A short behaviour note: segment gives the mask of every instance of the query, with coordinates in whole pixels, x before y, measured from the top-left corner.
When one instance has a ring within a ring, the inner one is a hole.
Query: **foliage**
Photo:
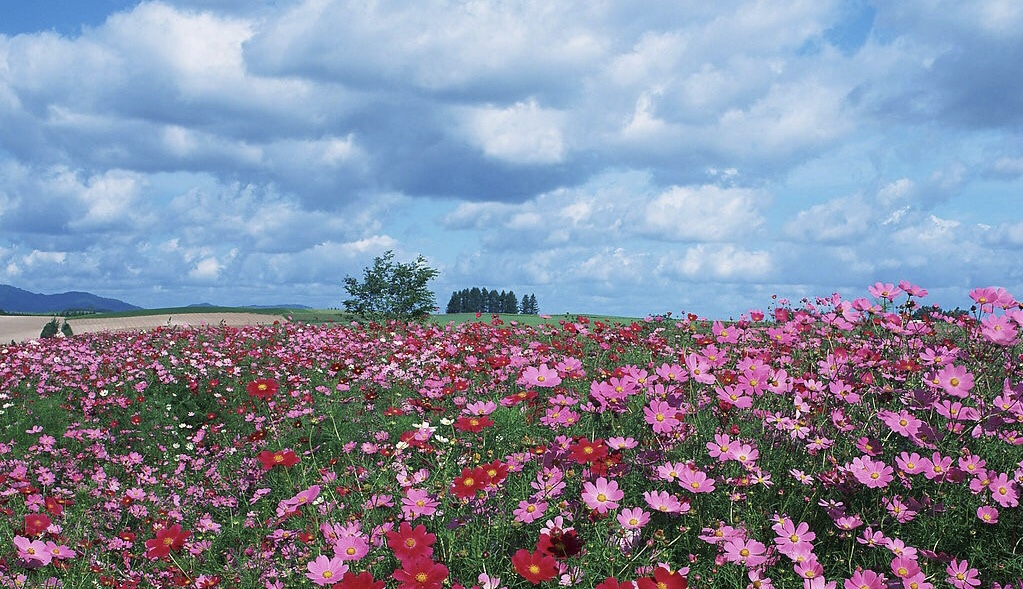
[[[535,295],[532,293],[523,297],[520,303],[520,314],[539,314],[539,308],[537,299]]]
[[[394,262],[394,252],[389,250],[384,255],[376,257],[372,267],[364,268],[364,276],[362,282],[348,275],[344,280],[344,286],[351,297],[342,303],[347,311],[371,320],[385,319],[408,320],[419,319],[431,313],[436,307],[434,293],[428,289],[428,283],[440,273],[426,264],[426,259],[421,255],[411,263]]]
[[[878,302],[831,298],[756,312],[734,324],[664,317],[618,324],[578,316],[530,326],[499,319],[440,325],[396,322],[336,325],[281,324],[256,327],[161,328],[143,334],[90,334],[0,348],[0,586],[251,587],[371,586],[374,579],[400,589],[420,586],[543,587],[684,587],[790,587],[1018,587],[1022,577],[1023,385],[1023,314],[1013,300],[983,292],[973,317],[932,313],[916,321],[887,288]]]
[[[519,300],[513,291],[500,291],[477,287],[472,287],[453,292],[446,308],[446,314],[469,313],[515,314],[520,313]],[[524,302],[530,294],[523,298]]]
[[[58,318],[54,317],[43,326],[39,337],[45,339],[55,337],[60,331],[60,321]]]

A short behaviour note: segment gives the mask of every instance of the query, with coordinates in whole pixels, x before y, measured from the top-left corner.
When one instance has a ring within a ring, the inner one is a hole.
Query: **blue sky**
[[[474,286],[536,294],[542,311],[641,315],[671,311],[723,318],[770,306],[773,297],[862,296],[875,281],[908,280],[931,291],[925,302],[967,307],[970,288],[996,284],[1023,298],[1023,14],[1016,0],[902,1],[543,2],[178,0],[135,2],[116,0],[0,1],[0,282],[39,292],[86,290],[149,308],[197,303],[341,305],[344,275],[356,275],[387,249],[406,261],[421,253],[442,273],[432,284],[442,307],[453,291]]]

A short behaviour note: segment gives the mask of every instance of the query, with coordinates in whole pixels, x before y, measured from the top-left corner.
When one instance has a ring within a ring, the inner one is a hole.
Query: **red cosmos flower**
[[[678,573],[677,571],[673,572],[658,566],[655,570],[652,578],[640,578],[636,582],[639,589],[687,589],[688,585],[687,579]]]
[[[552,557],[537,551],[532,553],[524,549],[520,549],[512,556],[512,564],[518,574],[534,585],[550,580],[556,577],[558,573],[557,561]]]
[[[266,400],[270,399],[279,389],[279,385],[275,380],[263,378],[252,381],[246,385],[246,389],[249,396],[254,398]]]
[[[52,521],[47,515],[39,513],[25,515],[25,534],[28,536],[38,536],[43,534],[52,523]]]
[[[386,533],[388,546],[394,553],[396,558],[403,563],[403,566],[416,559],[430,559],[433,553],[432,546],[436,540],[436,536],[428,532],[424,525],[418,525],[413,529],[407,522],[402,521],[397,532],[391,531]]]
[[[174,525],[157,531],[155,539],[146,540],[147,555],[149,558],[156,559],[166,556],[173,550],[180,550],[184,545],[185,540],[191,535],[191,531],[183,530],[179,524]]]
[[[463,416],[456,419],[454,426],[458,431],[475,433],[481,431],[485,428],[495,424],[488,416],[478,416],[467,417]]]
[[[263,470],[269,470],[276,466],[290,467],[298,463],[300,460],[297,454],[293,451],[288,449],[273,452],[265,451],[260,452],[257,457],[261,464]]]
[[[51,514],[55,516],[59,516],[63,513],[64,507],[63,503],[59,500],[53,497],[46,497],[44,501],[45,509]]]
[[[402,568],[394,571],[391,577],[399,582],[399,589],[440,589],[444,580],[448,577],[449,571],[445,565],[433,562],[430,558],[418,558],[412,561],[402,563]]]
[[[483,489],[487,483],[487,475],[483,468],[477,467],[473,469],[464,468],[460,476],[456,477],[450,490],[456,496],[460,498],[467,498],[474,497],[477,491]]]
[[[498,459],[486,464],[482,465],[481,468],[484,472],[486,479],[486,485],[499,485],[506,479],[508,472],[508,466]]]
[[[555,528],[545,534],[541,534],[537,546],[537,551],[543,554],[551,556],[557,559],[562,559],[571,557],[580,553],[584,542],[579,538],[574,530],[565,531]]]
[[[601,439],[591,441],[587,438],[583,437],[570,447],[570,457],[580,464],[590,463],[601,460],[607,457],[608,453],[608,448]]]
[[[526,390],[504,397],[501,402],[501,405],[507,407],[513,406],[521,402],[530,401],[537,398],[538,394],[532,390]]]
[[[351,571],[345,573],[340,582],[333,585],[331,589],[385,589],[385,582],[381,580],[379,581],[375,580],[370,572],[366,571],[356,574]]]

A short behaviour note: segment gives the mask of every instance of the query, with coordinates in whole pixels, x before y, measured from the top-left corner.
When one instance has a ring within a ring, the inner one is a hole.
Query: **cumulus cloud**
[[[466,116],[466,132],[472,142],[478,145],[488,156],[520,164],[547,164],[561,162],[564,157],[565,146],[561,130],[562,117],[556,110],[540,108],[534,99],[524,102],[519,102],[507,108],[474,108]]]
[[[650,236],[677,241],[725,241],[754,233],[764,222],[759,210],[766,204],[767,194],[754,190],[703,185],[696,187],[675,186],[659,195],[646,205],[643,215],[645,230]]]

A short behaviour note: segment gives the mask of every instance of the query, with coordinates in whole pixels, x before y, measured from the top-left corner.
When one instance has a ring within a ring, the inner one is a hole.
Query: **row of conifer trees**
[[[446,309],[446,313],[465,313],[469,312],[507,314],[538,314],[539,310],[538,304],[535,294],[524,295],[520,301],[513,291],[497,290],[490,290],[478,287],[472,287],[453,292]]]

